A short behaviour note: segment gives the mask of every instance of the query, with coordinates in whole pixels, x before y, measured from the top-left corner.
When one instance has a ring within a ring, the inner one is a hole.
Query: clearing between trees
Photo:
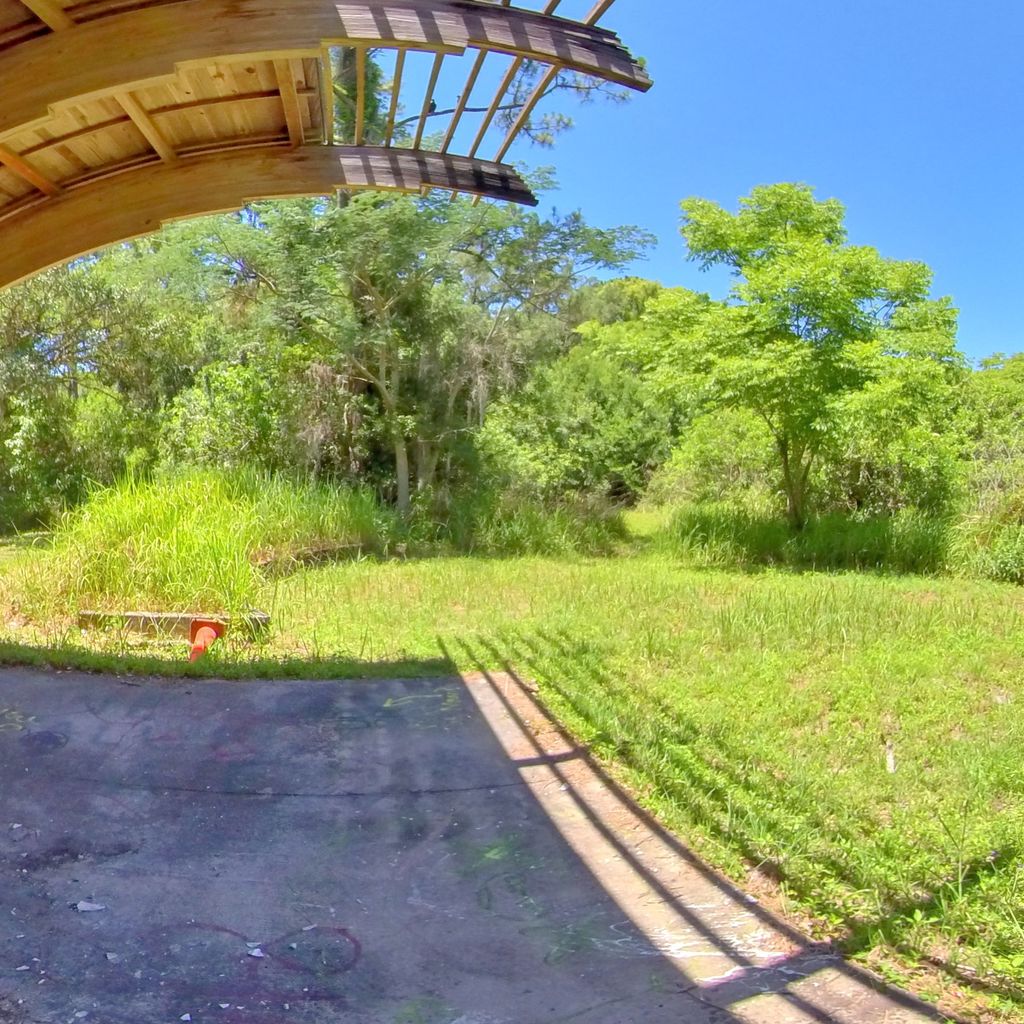
[[[382,536],[369,504],[355,497],[343,508],[355,528],[361,508],[366,556],[283,569],[254,568],[244,596],[273,615],[271,635],[257,648],[229,637],[203,664],[185,666],[181,641],[143,640],[118,632],[81,634],[70,609],[100,596],[84,584],[105,566],[108,607],[148,597],[161,604],[153,582],[162,577],[173,606],[177,582],[196,567],[189,529],[163,530],[166,546],[146,563],[142,544],[118,567],[125,550],[109,542],[80,564],[77,596],[64,590],[73,529],[8,551],[0,578],[8,611],[2,654],[5,661],[177,675],[345,677],[437,675],[441,666],[508,671],[537,684],[541,698],[646,806],[713,864],[796,918],[816,938],[837,940],[850,955],[949,1008],[983,1019],[1020,1020],[1024,972],[1021,896],[1024,891],[1024,837],[1020,768],[1024,596],[1017,587],[998,583],[912,576],[693,568],[666,542],[658,517],[634,515],[627,533],[587,533],[551,531],[549,555],[493,553],[473,555],[436,551],[432,558],[368,552]],[[251,505],[235,523],[223,523],[215,538],[246,535],[250,553],[261,545]],[[262,489],[279,514],[285,490]],[[225,573],[230,588],[242,577]]]

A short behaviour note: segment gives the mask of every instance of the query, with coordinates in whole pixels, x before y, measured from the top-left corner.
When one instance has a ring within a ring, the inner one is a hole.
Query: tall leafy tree
[[[300,339],[351,386],[373,397],[379,429],[391,452],[397,505],[408,509],[414,486],[428,490],[459,437],[480,424],[493,391],[511,387],[556,331],[561,304],[596,270],[618,266],[635,257],[648,241],[634,229],[603,231],[589,227],[578,214],[547,219],[513,208],[365,193],[339,201],[260,205],[252,215],[224,225],[217,238],[208,235],[203,260],[222,264],[233,288],[241,288],[267,329],[293,340]]]
[[[684,201],[682,230],[691,258],[705,268],[724,265],[736,279],[728,302],[707,304],[699,320],[699,329],[685,332],[678,354],[690,384],[707,404],[752,409],[768,426],[778,455],[789,520],[794,528],[801,529],[807,518],[813,468],[835,435],[841,404],[878,377],[886,356],[952,363],[958,359],[955,353],[955,315],[946,301],[928,301],[931,275],[925,264],[885,259],[872,247],[852,245],[847,239],[844,208],[837,200],[818,201],[808,186],[786,183],[754,189],[735,214],[704,198]],[[670,320],[679,313],[677,297],[659,312]],[[692,311],[693,299],[685,298],[682,305]]]

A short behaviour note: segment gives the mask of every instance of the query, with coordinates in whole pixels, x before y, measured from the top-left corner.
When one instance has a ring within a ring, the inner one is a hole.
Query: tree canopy
[[[914,416],[925,404],[909,397],[931,374],[938,385],[962,362],[955,349],[956,315],[948,300],[930,300],[931,273],[925,264],[885,259],[874,248],[848,243],[843,206],[835,200],[818,201],[809,186],[782,184],[754,189],[734,214],[703,198],[684,200],[682,233],[692,259],[703,267],[726,266],[736,279],[726,302],[712,302],[705,297],[674,292],[655,303],[650,311],[650,327],[670,340],[661,347],[660,369],[679,387],[698,396],[703,407],[747,408],[765,423],[775,445],[791,524],[798,529],[806,522],[813,467],[827,449],[838,443],[845,412],[867,391],[877,392],[884,377],[889,400],[897,390],[901,400],[886,408]]]

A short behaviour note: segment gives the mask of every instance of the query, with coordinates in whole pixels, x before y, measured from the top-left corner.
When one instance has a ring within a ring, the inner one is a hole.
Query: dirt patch
[[[126,842],[96,846],[86,842],[70,840],[52,845],[44,850],[26,853],[10,859],[21,871],[34,872],[56,868],[72,863],[94,863],[136,853],[138,848]]]

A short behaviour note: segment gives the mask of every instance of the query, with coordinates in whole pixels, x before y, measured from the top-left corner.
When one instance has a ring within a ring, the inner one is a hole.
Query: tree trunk
[[[440,451],[439,446],[429,441],[416,440],[416,471],[417,491],[422,492],[433,486]]]
[[[792,479],[787,486],[787,515],[792,529],[796,532],[802,531],[806,524],[804,496],[802,492],[802,488],[796,479]]]
[[[810,462],[803,466],[801,457],[797,457],[795,468],[788,439],[780,438],[777,444],[782,461],[783,473],[783,481],[787,502],[787,517],[793,530],[797,532],[802,531],[806,523],[806,493],[810,467]]]
[[[394,442],[396,466],[397,498],[397,506],[400,513],[404,516],[409,513],[411,507],[410,492],[410,470],[407,444],[404,438],[397,437]]]

